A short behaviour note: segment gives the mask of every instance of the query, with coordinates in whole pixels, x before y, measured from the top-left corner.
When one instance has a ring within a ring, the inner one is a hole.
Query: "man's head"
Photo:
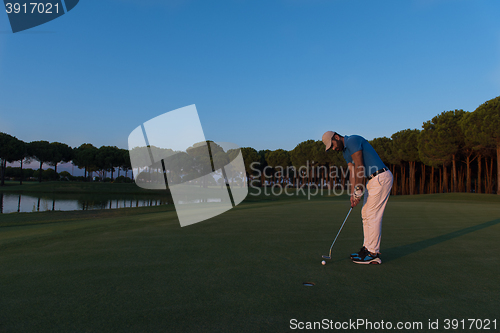
[[[334,150],[339,151],[343,150],[344,146],[344,144],[342,138],[344,138],[335,132],[331,131],[328,131],[323,134],[322,139],[322,140],[325,145],[325,151],[327,151],[331,149]]]

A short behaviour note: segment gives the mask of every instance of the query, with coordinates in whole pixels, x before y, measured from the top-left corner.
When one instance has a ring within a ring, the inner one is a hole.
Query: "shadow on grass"
[[[384,251],[384,261],[386,262],[398,259],[405,256],[427,248],[441,243],[476,231],[499,224],[500,224],[500,218],[495,220],[489,221],[481,224],[469,227],[446,234],[429,239],[417,242],[388,249]]]

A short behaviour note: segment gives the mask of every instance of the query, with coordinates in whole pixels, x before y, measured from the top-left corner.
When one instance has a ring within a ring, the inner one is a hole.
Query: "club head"
[[[322,258],[325,259],[331,259],[331,257],[326,255],[322,255]]]

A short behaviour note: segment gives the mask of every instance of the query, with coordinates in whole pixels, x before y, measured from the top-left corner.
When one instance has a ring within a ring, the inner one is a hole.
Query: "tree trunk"
[[[458,191],[457,180],[457,165],[455,159],[455,155],[453,155],[451,161],[451,169],[453,180],[452,178],[453,186],[451,187],[451,191],[453,192],[457,192]]]
[[[335,177],[332,177],[332,167],[330,164],[329,167],[328,180],[329,188],[332,189],[334,185],[333,184],[333,178]]]
[[[497,140],[497,177],[497,195],[500,195],[500,140]]]
[[[444,188],[443,193],[448,193],[448,180],[447,169],[443,163],[443,184]]]
[[[488,157],[485,157],[485,183],[484,181],[485,187],[485,193],[488,194],[489,194],[489,172]]]
[[[282,187],[283,185],[285,176],[284,172],[284,168],[281,168],[280,171],[279,175],[280,179],[279,177],[279,182],[281,185]]]
[[[406,181],[406,168],[401,163],[401,194],[403,195],[407,194]]]
[[[287,166],[286,171],[286,182],[287,184],[291,184],[290,175],[290,168],[291,167]]]
[[[328,178],[328,176],[325,171],[326,167],[327,166],[325,166],[321,168],[321,188],[322,188],[326,185],[324,184],[328,184],[327,176]]]
[[[313,168],[312,179],[312,183],[315,184],[317,185],[315,186],[319,186],[320,176],[320,172],[319,165],[318,165],[314,167]],[[313,170],[316,169],[316,172]]]
[[[493,157],[490,158],[489,176],[489,193],[492,194],[493,194],[494,181],[493,174],[494,174],[493,169]]]
[[[39,177],[39,183],[43,182],[42,181],[42,173],[43,169],[42,168],[43,163],[44,162],[40,161]]]
[[[415,172],[416,174],[415,166],[416,162],[414,161],[409,161],[409,169],[410,167],[409,173],[410,171],[409,180],[409,194],[411,195],[415,194]]]
[[[316,172],[314,180],[317,186],[320,187],[322,182],[322,175],[321,170],[319,165],[315,167],[317,172]]]
[[[397,179],[396,167],[394,163],[392,166],[393,180],[392,195],[397,195],[397,188],[398,184]]]
[[[435,183],[434,177],[434,173],[435,169],[432,165],[431,170],[431,181],[430,183],[431,185],[429,193],[432,194],[435,192],[435,188],[434,181]]]
[[[485,193],[490,194],[492,194],[493,184],[493,178],[492,180],[493,174],[493,158],[490,158],[490,163],[488,163],[488,158],[485,158],[485,173],[486,171],[485,180]]]
[[[287,167],[287,180],[288,184],[293,185],[294,183],[295,171],[294,173],[293,167]]]
[[[325,166],[321,168],[321,172],[322,176],[321,179],[321,188],[322,188],[326,185],[327,187],[328,183],[328,176],[326,170],[326,164]]]
[[[426,175],[426,168],[424,163],[421,163],[421,172],[420,189],[420,194],[424,194],[425,187]]]
[[[0,186],[4,186],[5,184],[4,178],[5,174],[4,160],[2,159],[0,159]]]
[[[328,174],[326,172],[326,164],[321,170],[322,175],[321,182],[321,188],[322,188],[326,185],[328,188]]]
[[[478,172],[477,185],[477,189],[478,187],[477,193],[482,193],[482,173],[482,157],[480,153],[478,156]]]
[[[494,182],[494,176],[493,178],[494,172],[493,170],[494,160],[492,156],[490,159],[490,177],[489,175],[490,183],[490,189],[489,193],[492,194],[493,194]]]
[[[308,163],[307,165],[307,173],[308,183],[308,187],[309,187],[312,181],[312,172],[310,171],[310,167]]]
[[[442,180],[444,165],[442,170],[442,168],[439,168],[439,193],[444,193],[443,180],[443,178]]]
[[[25,159],[21,159],[20,164],[21,170],[20,185],[22,185],[23,181],[23,160]]]
[[[456,160],[456,157],[453,153],[452,158],[452,164],[453,182],[453,192],[457,192],[458,191],[457,180]]]
[[[471,191],[471,182],[470,165],[470,156],[469,154],[466,158],[466,189],[467,193],[470,193]]]
[[[458,192],[464,192],[466,191],[464,183],[464,171],[462,166],[461,166],[459,171],[458,172]]]

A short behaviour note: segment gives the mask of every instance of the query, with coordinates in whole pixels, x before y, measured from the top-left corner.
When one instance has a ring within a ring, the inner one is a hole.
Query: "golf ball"
[[[321,265],[326,265],[326,261],[323,260],[321,263],[323,264]]]

